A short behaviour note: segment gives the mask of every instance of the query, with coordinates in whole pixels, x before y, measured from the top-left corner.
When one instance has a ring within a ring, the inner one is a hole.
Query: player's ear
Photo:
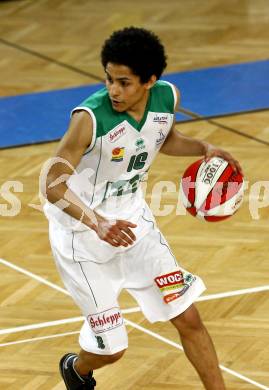
[[[149,82],[147,82],[144,84],[145,88],[149,90],[149,89],[153,87],[153,86],[157,80],[157,77],[154,75],[152,75],[148,81]]]

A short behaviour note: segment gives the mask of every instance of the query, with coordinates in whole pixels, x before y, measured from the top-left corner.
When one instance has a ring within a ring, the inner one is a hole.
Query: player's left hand
[[[228,152],[222,149],[214,147],[213,145],[207,144],[206,147],[205,159],[207,162],[210,158],[215,157],[220,157],[227,161],[232,167],[234,170],[234,171],[239,173],[242,175],[243,175],[243,171],[241,166],[239,162]]]
[[[135,234],[130,230],[138,226],[129,221],[121,220],[108,220],[101,216],[95,212],[95,216],[98,222],[93,229],[101,240],[105,241],[111,245],[115,247],[122,246],[126,247],[133,244],[136,239]]]

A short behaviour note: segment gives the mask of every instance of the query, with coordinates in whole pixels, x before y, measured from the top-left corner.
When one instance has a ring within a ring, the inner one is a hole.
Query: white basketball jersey
[[[67,183],[69,187],[84,203],[88,207],[108,219],[122,219],[137,223],[142,214],[149,211],[144,199],[140,183],[146,179],[147,173],[155,157],[165,140],[173,124],[176,95],[175,88],[169,83],[162,81],[157,81],[150,91],[149,97],[143,118],[139,123],[125,111],[121,113],[113,110],[109,97],[107,89],[104,88],[92,95],[72,111],[85,110],[91,116],[93,123],[93,136],[91,144],[85,152],[76,170]],[[46,207],[46,215],[50,218],[54,218],[64,226],[69,227],[78,222],[59,209],[48,203]]]

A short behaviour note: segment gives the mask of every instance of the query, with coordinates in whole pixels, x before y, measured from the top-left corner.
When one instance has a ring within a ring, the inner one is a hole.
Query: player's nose
[[[119,97],[120,93],[120,91],[119,87],[115,84],[114,84],[110,86],[109,91],[110,97],[113,99],[117,99],[115,98]]]

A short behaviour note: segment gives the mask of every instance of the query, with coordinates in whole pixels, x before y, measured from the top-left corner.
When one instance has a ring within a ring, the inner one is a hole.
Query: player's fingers
[[[233,159],[229,159],[228,162],[232,167],[234,171],[235,172],[239,173],[243,175],[242,169],[238,161]]]
[[[132,242],[136,240],[136,237],[129,227],[127,227],[127,223],[129,225],[129,222],[127,221],[118,220],[115,224],[109,226],[109,228],[106,234],[104,239],[110,243],[111,245],[111,239],[113,243],[113,246],[116,246],[115,243],[118,243],[118,246],[126,246],[131,245],[134,243]],[[133,227],[137,225],[130,223]]]
[[[119,244],[120,245],[125,246],[132,245],[133,242],[132,241],[127,235],[118,229],[118,230],[111,232],[111,234],[114,240],[116,240]]]
[[[124,235],[124,234],[119,231],[115,232],[110,232],[108,236],[114,242],[118,244],[118,246],[123,246],[127,247],[128,246],[128,242],[127,241],[128,237]]]
[[[211,151],[207,154],[206,154],[204,159],[206,163],[209,162],[210,159],[217,156],[213,151]]]
[[[117,236],[114,234],[112,234],[109,232],[104,235],[103,235],[101,239],[106,242],[115,247],[116,247],[120,246],[119,241],[118,243]]]
[[[118,228],[119,226],[120,231],[126,232],[125,233],[134,241],[136,240],[136,236],[135,235],[129,227],[135,228],[137,225],[130,222],[129,221],[119,220],[117,224]]]
[[[237,172],[237,168],[233,160],[227,160],[229,164],[233,169],[234,172]]]
[[[107,238],[108,239],[104,239],[104,241],[115,247],[119,247],[120,245],[117,241],[113,239]]]
[[[132,228],[136,228],[137,226],[137,225],[128,221],[127,222],[126,226],[128,226]]]
[[[133,243],[133,240],[126,234],[122,231],[120,231],[118,235],[124,242],[130,245],[134,244]]]
[[[239,162],[235,160],[235,165],[238,172],[243,176],[244,174],[243,175],[243,170]]]
[[[132,222],[127,221],[123,220],[119,220],[118,219],[117,224],[120,228],[125,227],[123,228],[128,227],[134,228],[138,226],[137,225],[132,223]]]
[[[126,228],[121,228],[121,231],[125,232],[130,238],[133,242],[134,241],[136,240],[136,237],[134,233],[129,228],[125,227]]]

